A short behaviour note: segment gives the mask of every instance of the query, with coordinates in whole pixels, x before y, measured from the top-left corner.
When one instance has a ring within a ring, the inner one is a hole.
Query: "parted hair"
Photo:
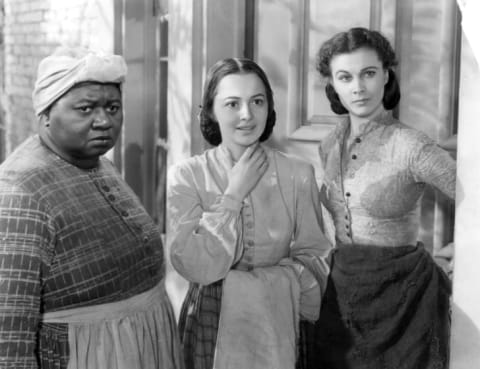
[[[215,118],[213,111],[213,105],[219,82],[226,76],[232,74],[247,74],[252,73],[257,75],[264,84],[268,106],[268,112],[266,124],[264,131],[259,139],[262,142],[268,139],[272,133],[276,118],[276,113],[274,109],[273,92],[267,77],[265,73],[260,66],[250,59],[244,58],[226,58],[215,63],[208,71],[203,91],[202,103],[199,115],[201,133],[207,142],[214,146],[218,146],[222,141],[221,134],[218,121]]]
[[[352,52],[360,48],[367,48],[376,52],[382,64],[384,69],[388,71],[388,80],[385,86],[385,90],[382,102],[386,110],[391,110],[395,108],[400,100],[400,88],[396,76],[392,68],[398,64],[395,53],[389,41],[380,32],[360,27],[354,27],[345,32],[338,33],[322,44],[317,55],[317,59],[316,68],[323,77],[331,77],[331,71],[330,67],[332,58],[337,55]],[[344,114],[348,112],[341,102],[338,95],[331,84],[327,83],[325,89],[327,97],[330,101],[331,109],[338,114]]]

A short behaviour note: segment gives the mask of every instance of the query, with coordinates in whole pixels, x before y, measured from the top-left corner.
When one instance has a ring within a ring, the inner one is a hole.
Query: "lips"
[[[112,141],[112,138],[109,136],[99,136],[101,137],[96,137],[92,139],[92,141],[100,143],[104,143],[105,144]]]
[[[243,126],[241,127],[236,127],[237,130],[246,131],[250,131],[255,129],[255,126]]]
[[[355,100],[351,103],[358,104],[362,104],[367,103],[369,99],[368,98],[365,98],[361,99]]]

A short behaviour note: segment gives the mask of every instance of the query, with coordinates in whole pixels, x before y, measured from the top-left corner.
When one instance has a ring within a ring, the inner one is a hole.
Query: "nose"
[[[100,129],[106,129],[110,128],[111,124],[110,120],[104,109],[99,108],[96,114],[93,121],[93,128]]]
[[[247,103],[243,103],[240,110],[240,115],[242,120],[250,120],[252,116],[251,108],[249,104]]]
[[[355,79],[353,83],[353,93],[355,94],[359,94],[364,92],[365,91],[365,87],[364,82],[361,78],[357,78],[359,79]]]

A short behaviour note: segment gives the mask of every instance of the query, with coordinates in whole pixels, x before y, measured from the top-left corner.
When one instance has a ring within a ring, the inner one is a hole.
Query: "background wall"
[[[464,28],[462,43],[458,127],[457,178],[457,188],[455,234],[455,254],[452,329],[451,340],[451,360],[450,369],[467,369],[478,367],[480,362],[480,296],[478,284],[480,277],[480,269],[478,265],[480,258],[480,195],[478,190],[480,186],[480,174],[478,162],[480,155],[480,146],[478,142],[480,135],[480,125],[477,120],[480,115],[480,48],[480,25],[478,21],[480,13],[480,3],[476,2],[476,10],[473,4],[476,0],[469,0],[466,14],[463,20],[468,22]]]
[[[113,0],[4,0],[3,57],[3,84],[0,89],[0,103],[4,112],[4,124],[7,136],[4,149],[7,154],[27,137],[36,131],[36,121],[33,111],[31,97],[36,74],[36,69],[40,60],[61,45],[80,45],[107,51],[113,51]]]
[[[330,1],[258,0],[256,4],[255,58],[265,70],[270,79],[275,96],[275,106],[277,113],[277,121],[270,144],[279,149],[304,158],[314,164],[319,183],[323,175],[318,150],[319,143],[333,128],[340,118],[332,112],[324,91],[326,82],[316,70],[316,55],[321,44],[334,34],[357,26],[378,29],[389,39],[395,49],[399,63],[396,69],[402,94],[399,106],[395,113],[401,121],[424,132],[438,142],[452,134],[456,123],[457,79],[458,64],[455,58],[459,55],[455,48],[459,46],[457,10],[455,1],[449,0],[372,0],[367,2],[362,0]],[[428,250],[441,247],[450,242],[453,234],[453,209],[446,200],[429,189],[423,199],[420,238]]]

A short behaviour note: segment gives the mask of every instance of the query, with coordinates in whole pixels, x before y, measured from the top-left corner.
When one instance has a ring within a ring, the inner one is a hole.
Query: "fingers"
[[[434,253],[434,258],[437,263],[445,272],[451,279],[454,267],[454,245],[455,244],[451,243],[441,248]]]
[[[246,149],[240,158],[239,162],[240,161],[244,161],[248,160],[252,157],[259,147],[261,148],[258,143],[256,143],[252,145],[246,148]]]
[[[267,159],[266,154],[262,159],[257,162],[257,171],[261,174],[266,173],[264,172],[268,169],[269,163]]]
[[[451,243],[435,251],[435,256],[438,257],[449,258],[453,258],[454,254],[454,247],[453,243]]]
[[[257,143],[257,144],[248,147],[244,152],[237,163],[241,163],[245,165],[250,165],[259,168],[263,161],[268,161],[267,156],[264,149]]]

